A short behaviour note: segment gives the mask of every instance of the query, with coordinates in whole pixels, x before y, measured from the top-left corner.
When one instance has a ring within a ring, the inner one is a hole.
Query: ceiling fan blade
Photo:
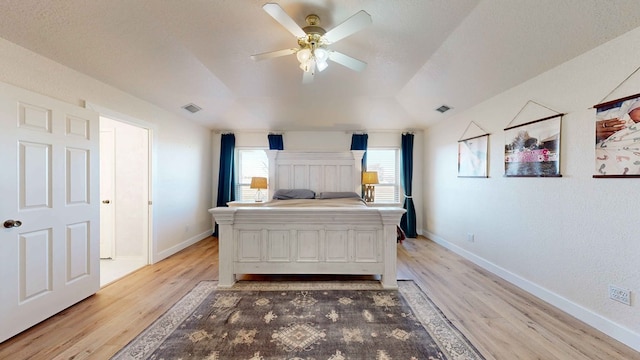
[[[251,59],[255,61],[258,61],[272,58],[284,56],[296,53],[299,50],[296,48],[292,48],[290,49],[286,49],[275,51],[269,52],[253,55],[251,55]]]
[[[352,34],[361,30],[372,23],[371,16],[367,13],[363,9],[343,22],[327,32],[323,37],[331,43],[334,43]]]
[[[359,72],[365,69],[367,65],[367,63],[336,51],[329,51],[329,59],[333,61],[346,67]]]
[[[267,3],[263,5],[263,9],[270,15],[279,23],[295,36],[298,38],[307,36],[303,30],[278,4],[274,3]]]
[[[315,71],[311,70],[313,71],[303,71],[303,78],[302,82],[303,84],[307,84],[313,82],[315,73]]]

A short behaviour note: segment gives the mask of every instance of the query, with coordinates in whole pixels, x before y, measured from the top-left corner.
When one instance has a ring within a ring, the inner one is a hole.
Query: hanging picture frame
[[[640,93],[606,102],[593,106],[596,110],[595,119],[595,173],[594,178],[629,178],[640,177]]]
[[[488,178],[488,144],[489,134],[486,134],[458,141],[458,177],[473,177]]]
[[[504,158],[505,170],[505,176],[510,177],[561,177],[560,170],[560,142],[561,122],[563,114],[557,114],[515,126],[505,128],[505,154]]]

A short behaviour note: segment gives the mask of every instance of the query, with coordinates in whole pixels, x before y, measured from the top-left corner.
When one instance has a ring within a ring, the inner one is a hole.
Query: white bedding
[[[278,200],[272,200],[263,204],[262,207],[334,207],[355,207],[366,208],[367,206],[365,202],[360,198],[340,198],[336,199],[300,199]]]

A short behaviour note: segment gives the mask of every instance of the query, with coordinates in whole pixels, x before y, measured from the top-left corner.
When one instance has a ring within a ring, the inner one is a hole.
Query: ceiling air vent
[[[181,107],[184,109],[192,113],[195,113],[201,110],[201,108],[196,105],[192,103],[191,103]]]
[[[438,108],[435,110],[441,113],[443,113],[451,109],[449,106],[443,105]]]

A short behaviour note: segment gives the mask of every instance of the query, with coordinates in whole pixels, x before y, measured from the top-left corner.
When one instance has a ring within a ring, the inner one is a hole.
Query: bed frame
[[[219,227],[219,287],[231,287],[236,281],[236,276],[242,274],[310,274],[379,275],[383,288],[396,288],[397,226],[405,210],[397,207],[335,208],[319,207],[276,207],[234,206],[213,208],[209,210]],[[269,198],[271,198],[275,189],[310,189],[318,192],[361,191],[361,161],[364,151],[328,152],[269,151]]]

